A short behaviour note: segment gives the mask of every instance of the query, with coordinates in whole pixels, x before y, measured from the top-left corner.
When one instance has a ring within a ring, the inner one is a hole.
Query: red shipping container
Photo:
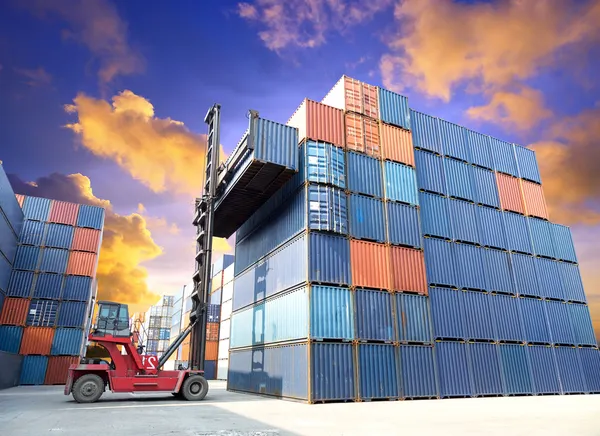
[[[359,113],[375,119],[379,119],[378,91],[376,87],[365,83],[347,76],[343,76],[326,95],[321,102],[327,105],[347,111]]]
[[[391,246],[390,249],[390,261],[392,277],[392,286],[395,291],[411,291],[426,294],[428,293],[424,256],[423,252],[419,250],[402,247]]]
[[[65,385],[68,375],[68,370],[71,365],[79,362],[79,356],[50,356],[48,362],[44,384],[49,385]]]
[[[399,162],[414,167],[415,165],[413,142],[411,132],[397,127],[382,123],[380,125],[380,133],[381,151],[383,159]]]
[[[517,212],[523,214],[525,213],[520,186],[519,179],[508,175],[496,172],[496,177],[501,205],[502,209]]]
[[[351,256],[352,284],[358,287],[363,287],[389,290],[391,287],[390,280],[389,257],[389,247],[383,244],[375,243],[359,240],[350,240]]]
[[[74,275],[94,277],[97,261],[97,254],[93,253],[84,252],[78,251],[74,251],[70,253],[67,269],[67,275]]]
[[[530,216],[541,217],[539,218],[549,219],[549,215],[548,213],[542,186],[538,184],[520,179],[523,196],[523,200],[525,207],[525,213]]]
[[[91,252],[96,253],[98,252],[100,241],[100,230],[85,228],[75,227],[74,235],[71,249],[74,250]]]
[[[205,360],[217,360],[218,358],[218,346],[219,342],[217,341],[211,341],[207,340],[206,342],[205,355]]]
[[[381,157],[379,130],[378,122],[355,113],[345,113],[345,126],[346,148],[350,150],[358,151],[376,157]]]
[[[18,203],[21,208],[23,207],[24,199],[25,198],[24,195],[19,194],[15,194],[16,200],[17,198]]]
[[[50,353],[54,335],[54,328],[50,327],[25,327],[19,353],[23,355],[49,355]]]
[[[2,312],[0,316],[0,324],[7,325],[24,326],[26,322],[30,301],[29,299],[13,298],[6,298],[3,305]]]
[[[218,341],[219,339],[219,323],[207,323],[207,327],[206,340],[209,341]]]
[[[309,139],[327,142],[340,147],[344,147],[344,122],[343,111],[308,99],[305,99],[288,121],[287,125],[298,128],[299,134],[298,138],[300,142],[305,139]]]
[[[52,200],[50,210],[49,222],[65,224],[75,226],[76,224],[79,206],[78,204],[67,202]]]

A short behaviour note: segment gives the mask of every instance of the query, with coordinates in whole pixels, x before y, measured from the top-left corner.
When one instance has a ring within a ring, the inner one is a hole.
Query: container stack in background
[[[321,103],[306,99],[287,123],[299,130],[300,171],[236,231],[235,274],[229,345],[228,389],[304,400],[311,402],[590,392],[600,392],[600,360],[569,229],[549,222],[534,152],[411,110],[405,97],[344,76]]]
[[[17,200],[23,211],[24,220],[18,243],[5,301],[0,316],[0,349],[24,356],[19,384],[31,385],[44,384],[63,384],[66,380],[68,367],[73,363],[78,362],[89,326],[97,287],[95,278],[103,229],[105,212],[103,208],[35,197],[16,195]]]
[[[160,356],[168,347],[170,343],[171,327],[172,328],[175,296],[163,296],[159,302],[151,307],[147,313],[146,320],[144,326],[147,336],[145,352],[148,355],[156,355]]]
[[[218,354],[217,369],[216,379],[220,380],[226,380],[227,376],[229,359],[229,340],[231,328],[231,322],[233,291],[234,270],[235,266],[232,258],[231,264],[224,269],[223,278],[223,285],[221,297],[221,308],[220,317]]]

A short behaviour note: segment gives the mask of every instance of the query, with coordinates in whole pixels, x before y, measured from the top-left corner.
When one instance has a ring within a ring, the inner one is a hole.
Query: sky
[[[152,1],[78,0],[50,2],[42,0],[3,0],[0,7],[0,158],[17,192],[106,206],[107,220],[98,274],[101,294],[129,303],[137,310],[156,302],[158,294],[178,294],[194,272],[194,229],[191,224],[194,198],[200,194],[205,152],[205,113],[214,102],[222,105],[221,141],[224,153],[230,152],[247,128],[247,109],[256,109],[262,117],[285,123],[305,96],[319,101],[343,74],[404,94],[412,108],[536,150],[552,221],[571,226],[596,330],[600,335],[600,253],[600,149],[600,85],[596,72],[600,66],[600,0],[529,1],[373,0],[257,0],[253,2]],[[216,240],[216,252],[231,252],[234,241]]]

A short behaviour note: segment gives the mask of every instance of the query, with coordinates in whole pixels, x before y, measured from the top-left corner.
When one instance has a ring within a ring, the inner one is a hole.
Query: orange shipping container
[[[381,157],[379,130],[378,121],[369,119],[361,115],[353,113],[346,113],[345,116],[346,149],[358,151],[372,156]]]
[[[523,200],[525,207],[525,213],[530,216],[540,217],[545,219],[549,218],[542,186],[525,180],[520,180],[523,194]]]
[[[94,277],[95,276],[95,272],[97,260],[97,254],[93,253],[83,252],[78,251],[74,251],[70,253],[67,269],[67,275],[74,275]]]
[[[519,179],[511,176],[500,173],[496,173],[496,177],[502,210],[503,209],[525,214],[522,198]]]
[[[422,251],[408,248],[391,246],[390,249],[390,259],[392,278],[392,286],[395,291],[411,291],[423,294],[427,294],[428,289],[427,285],[424,255]]]
[[[178,360],[182,360],[185,361],[189,360],[190,349],[190,345],[189,343],[185,343],[181,345],[181,353]]]
[[[218,346],[219,342],[217,341],[208,341],[207,339],[206,343],[205,354],[205,360],[217,360],[218,358]]]
[[[380,125],[380,132],[381,152],[384,159],[390,160],[406,164],[414,167],[415,165],[413,144],[411,132],[397,127],[382,123]]]
[[[24,326],[26,321],[27,316],[30,303],[30,299],[12,298],[6,298],[3,305],[2,312],[0,316],[0,324],[5,325],[9,325]]]
[[[305,139],[309,139],[318,140],[330,143],[340,147],[344,147],[344,122],[343,111],[311,100],[305,99],[288,121],[287,125],[298,128],[299,132],[298,138],[300,142]]]
[[[87,228],[83,228],[75,227],[74,235],[71,249],[74,250],[92,252],[97,254],[100,242],[100,230],[93,229]]]
[[[51,356],[48,360],[46,375],[44,384],[49,385],[64,385],[67,379],[69,367],[73,364],[77,364],[79,360],[79,356]]]
[[[219,339],[219,323],[207,323],[207,327],[206,340],[209,341],[218,341]]]
[[[347,76],[343,76],[326,95],[321,102],[327,105],[347,111],[359,113],[375,119],[379,118],[378,92],[376,87],[365,83]]]
[[[65,224],[75,226],[77,220],[77,216],[79,208],[79,205],[74,203],[52,200],[50,211],[50,215],[49,220],[51,222]]]
[[[389,257],[389,248],[383,244],[368,242],[360,240],[351,240],[350,244],[351,252],[351,262],[352,282],[354,286],[389,290],[391,287],[390,280]]]
[[[23,355],[49,355],[54,336],[54,329],[51,327],[26,327],[23,332],[23,336],[19,353]]]
[[[22,207],[24,202],[24,195],[19,194],[15,194],[16,198],[20,207]]]

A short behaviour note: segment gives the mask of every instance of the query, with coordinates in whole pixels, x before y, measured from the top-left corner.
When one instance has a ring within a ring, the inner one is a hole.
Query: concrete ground
[[[194,436],[215,435],[227,436],[258,435],[416,435],[420,436],[437,435],[600,435],[600,395],[594,395],[406,401],[310,405],[243,394],[227,392],[224,382],[211,382],[211,387],[205,401],[194,403],[177,400],[169,395],[154,395],[105,394],[99,402],[89,405],[78,404],[62,394],[62,386],[21,387],[0,391],[0,434],[9,436],[34,435],[80,436],[109,435],[153,436],[174,435]]]

